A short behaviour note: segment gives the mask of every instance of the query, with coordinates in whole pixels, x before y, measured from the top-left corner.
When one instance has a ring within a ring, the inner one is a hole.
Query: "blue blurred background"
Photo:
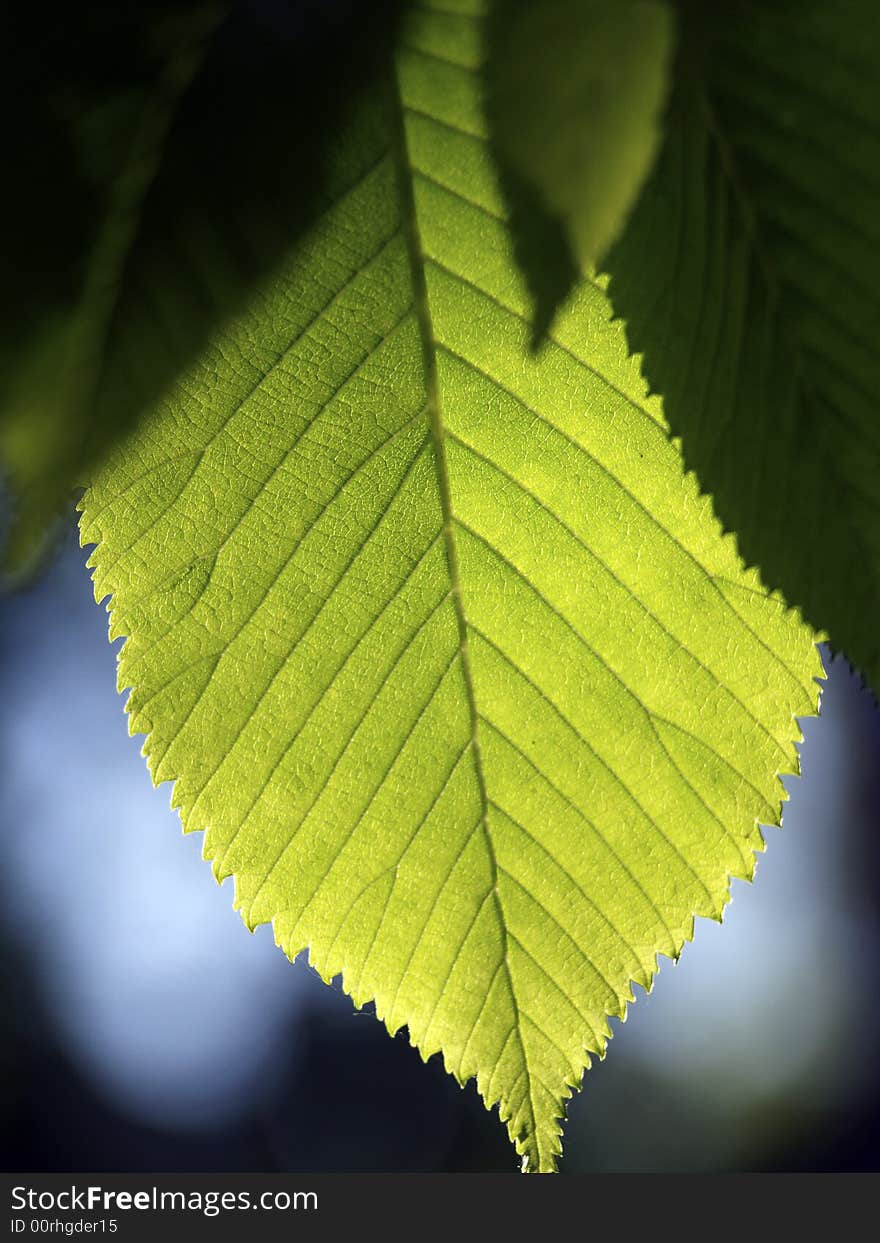
[[[232,910],[232,886],[217,887],[200,855],[201,835],[183,836],[166,787],[154,790],[115,689],[115,650],[107,641],[107,613],[95,605],[72,525],[50,569],[32,588],[3,600],[0,618],[2,785],[2,983],[3,1167],[8,1170],[389,1170],[516,1170],[497,1117],[486,1114],[472,1085],[461,1091],[435,1058],[426,1068],[403,1034],[391,1041],[382,1026],[300,962],[289,964],[265,927],[250,936]],[[790,780],[783,830],[770,829],[754,886],[736,882],[723,927],[702,920],[677,967],[664,960],[652,995],[640,998],[570,1109],[564,1170],[863,1170],[880,1168],[880,1011],[876,983],[880,953],[880,713],[845,662],[828,658],[821,718],[805,722],[801,780]]]

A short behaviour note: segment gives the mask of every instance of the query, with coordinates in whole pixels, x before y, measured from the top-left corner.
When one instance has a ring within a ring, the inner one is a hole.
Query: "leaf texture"
[[[186,829],[203,830],[216,877],[235,876],[236,902],[249,926],[272,920],[277,941],[292,957],[304,949],[325,980],[339,974],[357,1006],[371,1000],[392,1033],[404,1025],[425,1059],[440,1050],[449,1071],[496,1105],[528,1170],[555,1169],[565,1100],[632,997],[632,980],[649,989],[659,953],[677,957],[698,913],[720,919],[731,875],[751,877],[762,823],[778,819],[782,771],[796,771],[797,715],[815,711],[819,664],[809,631],[745,573],[669,439],[658,400],[649,398],[600,284],[584,280],[537,357],[528,350],[530,302],[513,260],[503,204],[488,161],[479,79],[483,50],[478,6],[447,1],[424,9],[402,39],[393,80],[336,153],[339,196],[274,280],[265,286],[94,481],[82,504],[82,542],[92,544],[96,598],[110,597],[112,635],[126,635],[118,677],[156,782],[171,780]]]
[[[610,294],[651,386],[663,396],[666,418],[724,525],[736,532],[743,557],[860,668],[876,691],[880,686],[880,646],[876,618],[880,595],[880,436],[877,416],[880,405],[880,99],[880,19],[871,0],[800,4],[783,0],[774,4],[743,3],[711,14],[713,25],[683,56],[663,155],[619,244],[609,256]]]

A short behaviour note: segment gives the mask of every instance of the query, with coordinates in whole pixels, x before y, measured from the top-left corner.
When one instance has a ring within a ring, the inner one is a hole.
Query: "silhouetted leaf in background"
[[[880,687],[880,350],[880,7],[872,0],[842,0],[834,4],[780,1],[690,8],[664,153],[621,241],[609,256],[610,295],[652,388],[661,393],[672,432],[682,439],[684,457],[749,562],[862,670],[877,692]]]
[[[487,1106],[495,1103],[530,1171],[555,1168],[564,1102],[632,996],[631,980],[650,988],[658,952],[677,957],[699,914],[720,919],[731,875],[751,877],[762,823],[776,821],[783,792],[777,774],[796,770],[797,715],[815,711],[820,663],[809,630],[758,587],[683,470],[656,399],[650,400],[601,285],[582,279],[537,357],[528,350],[533,305],[514,262],[506,212],[489,157],[481,91],[482,5],[444,0],[404,32],[394,79],[363,100],[327,167],[336,195],[278,270],[214,338],[95,479],[82,504],[82,542],[93,543],[96,598],[110,597],[113,636],[126,635],[118,676],[156,781],[171,780],[186,829],[204,830],[216,877],[236,876],[236,902],[249,926],[272,920],[277,940],[292,957],[306,947],[325,980],[340,974],[356,1005],[371,999],[392,1033],[404,1025],[425,1058],[438,1051],[460,1082],[474,1076]]]
[[[23,14],[10,17],[10,47],[21,54],[23,68],[8,84],[7,122],[14,136],[7,232],[20,241],[13,252],[0,385],[0,461],[11,484],[13,519],[5,556],[15,570],[27,566],[39,550],[47,525],[88,470],[172,381],[225,317],[232,314],[334,192],[324,173],[325,151],[362,89],[388,61],[402,3],[398,0],[372,7],[341,0],[335,4],[262,5],[240,2],[229,6],[71,5],[51,33]],[[198,74],[181,99],[177,97],[198,61]],[[26,314],[15,310],[19,288]]]
[[[13,520],[6,551],[8,565],[26,567],[89,457],[87,445],[109,328],[145,194],[155,174],[178,99],[192,77],[220,11],[217,5],[154,6],[149,13],[136,6],[85,5],[62,10],[53,21],[38,6],[9,6],[4,12],[3,127],[7,189],[3,201],[3,230],[6,247],[0,364],[0,461],[14,494]]]

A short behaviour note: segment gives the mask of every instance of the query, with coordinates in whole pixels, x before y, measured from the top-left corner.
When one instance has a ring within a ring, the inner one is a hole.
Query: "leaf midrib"
[[[520,1048],[527,1086],[527,1095],[532,1135],[539,1166],[543,1166],[543,1154],[533,1093],[533,1077],[522,1032],[524,1015],[517,996],[510,963],[508,928],[498,884],[499,866],[489,824],[489,805],[479,733],[480,714],[478,710],[468,644],[468,627],[462,589],[455,530],[456,519],[453,508],[446,450],[446,430],[443,422],[437,364],[438,342],[434,333],[425,273],[426,257],[418,226],[413,187],[415,172],[409,159],[405,131],[403,102],[394,63],[389,68],[392,128],[392,156],[396,171],[416,315],[422,347],[427,411],[442,516],[444,544],[459,637],[459,656],[468,702],[471,736],[470,742],[481,805],[479,821],[490,867],[491,884],[487,898],[491,894],[501,935],[501,959],[498,970],[504,969],[514,1013],[513,1029]]]

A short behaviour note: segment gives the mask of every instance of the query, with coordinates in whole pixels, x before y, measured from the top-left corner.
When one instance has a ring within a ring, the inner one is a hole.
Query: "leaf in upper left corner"
[[[5,48],[0,105],[7,190],[1,208],[3,235],[16,240],[3,265],[4,300],[0,312],[0,460],[11,501],[11,520],[3,538],[4,569],[19,572],[31,564],[84,465],[92,458],[93,408],[125,266],[135,238],[143,203],[154,178],[172,118],[222,12],[212,0],[170,6],[167,1],[146,11],[125,7],[118,12],[102,6],[70,7],[47,28],[43,14],[19,7],[4,14]]]
[[[665,0],[548,0],[540,5],[519,0],[497,0],[490,12],[487,31],[486,100],[494,151],[511,214],[517,257],[536,303],[534,328],[536,341],[548,330],[554,314],[581,274],[594,266],[618,237],[657,156],[675,38],[675,16]]]
[[[0,43],[9,48],[0,82],[7,194],[0,203],[0,228],[17,242],[3,273],[4,302],[0,308],[0,469],[10,497],[11,521],[0,542],[0,570],[19,574],[36,564],[73,486],[84,481],[211,339],[211,333],[241,307],[336,193],[326,154],[356,101],[387,60],[405,0],[344,11],[345,5],[260,5],[220,0],[164,0],[151,6],[71,6],[48,31],[32,13],[10,9]]]

